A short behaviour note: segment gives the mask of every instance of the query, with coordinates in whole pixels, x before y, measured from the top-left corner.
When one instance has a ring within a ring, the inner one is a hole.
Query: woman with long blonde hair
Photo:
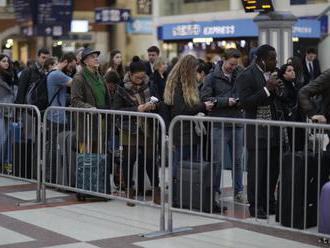
[[[211,111],[214,105],[212,101],[200,102],[197,79],[197,72],[198,60],[192,55],[186,55],[179,60],[174,67],[168,77],[165,88],[164,95],[164,100],[166,104],[170,106],[171,112],[171,119],[178,115],[195,115],[201,112]],[[196,149],[198,143],[199,145],[199,138],[195,132],[195,126],[194,122],[188,121],[179,122],[174,129],[173,142],[175,147],[173,171],[173,177],[176,178],[177,170],[180,159],[185,160],[195,159],[197,154]]]

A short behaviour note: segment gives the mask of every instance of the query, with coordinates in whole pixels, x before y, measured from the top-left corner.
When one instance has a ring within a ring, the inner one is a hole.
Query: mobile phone
[[[159,99],[157,97],[151,96],[150,100],[150,104],[151,103],[155,104],[159,102]]]

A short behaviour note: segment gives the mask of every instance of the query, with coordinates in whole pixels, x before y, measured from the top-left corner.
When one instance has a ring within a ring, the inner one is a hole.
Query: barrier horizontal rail
[[[326,151],[326,147],[330,125],[324,124],[225,118],[190,116],[177,116],[172,120],[169,130],[169,168],[168,231],[173,232],[173,218],[172,211],[177,211],[200,215],[255,223],[287,228],[294,230],[301,229],[306,232],[321,236],[330,236],[322,226],[330,225],[330,221],[326,220],[328,212],[324,210],[324,206],[330,203],[321,191],[329,187],[330,161],[330,152]],[[231,167],[232,173],[232,185],[224,185],[224,175],[226,167]],[[235,197],[241,193],[247,196],[248,203],[243,197],[241,202]],[[317,227],[320,233],[310,232],[310,227]],[[247,165],[247,173],[243,172],[244,165]],[[278,222],[274,222],[273,215]]]
[[[165,189],[165,125],[163,119],[158,114],[110,110],[102,110],[98,109],[50,107],[44,112],[43,139],[43,164],[42,193],[43,201],[47,198],[45,188],[49,186],[77,192],[78,199],[82,200],[86,197],[90,196],[124,200],[131,205],[135,203],[154,206],[160,205],[160,231],[165,231],[165,191],[159,189]],[[150,185],[148,191],[148,180]]]
[[[40,201],[41,197],[41,165],[40,161],[41,149],[40,145],[41,143],[41,115],[39,109],[32,105],[25,105],[5,103],[0,103],[0,127],[1,131],[0,136],[0,162],[1,166],[0,168],[2,176],[17,178],[21,180],[36,183],[37,187],[36,194],[36,201]]]

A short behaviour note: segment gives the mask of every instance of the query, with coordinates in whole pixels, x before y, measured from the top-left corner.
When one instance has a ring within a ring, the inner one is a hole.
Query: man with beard
[[[62,57],[57,65],[55,70],[51,71],[47,76],[47,81],[48,99],[50,106],[54,106],[67,107],[67,87],[71,87],[72,78],[67,75],[72,73],[76,66],[76,57],[74,53],[65,53]],[[53,111],[50,116],[47,116],[47,119],[53,122],[60,124],[65,124],[65,116],[56,111]]]

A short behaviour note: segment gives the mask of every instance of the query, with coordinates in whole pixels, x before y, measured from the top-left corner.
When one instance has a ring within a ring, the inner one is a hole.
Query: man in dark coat
[[[41,79],[43,77],[45,77],[45,72],[43,66],[47,58],[49,58],[50,54],[49,50],[46,48],[41,48],[38,51],[37,57],[38,55],[37,61],[30,67],[32,68],[27,68],[22,72],[20,77],[19,80],[18,91],[16,101],[17,104],[24,104],[26,103],[25,98],[29,87],[32,83],[37,81]]]
[[[214,71],[209,74],[204,81],[201,91],[201,98],[205,101],[213,97],[217,101],[213,111],[209,113],[210,116],[221,117],[242,118],[242,113],[240,108],[239,108],[237,91],[234,83],[240,71],[242,70],[238,63],[241,53],[235,49],[229,49],[225,51],[224,60],[217,64]],[[243,140],[243,128],[239,126],[234,127],[230,124],[225,124],[222,138],[222,123],[214,123],[213,134],[213,145],[214,147],[213,158],[216,163],[216,170],[215,191],[220,192],[220,186],[221,170],[229,167],[231,168],[233,164],[232,159],[234,156],[234,169],[233,175],[235,175],[233,182],[235,191],[234,192],[235,201],[241,202],[245,202],[243,194],[243,188],[242,175],[243,171],[242,166]],[[225,154],[230,154],[230,156],[225,156],[224,162],[221,166],[222,160],[222,139],[224,139],[224,148],[223,150]]]
[[[307,48],[306,54],[302,62],[303,66],[304,84],[308,84],[311,81],[317,78],[321,73],[319,62],[317,58],[317,54],[315,49],[313,48],[309,48],[308,50]]]
[[[148,61],[145,61],[145,67],[146,73],[149,77],[149,78],[153,75],[154,71],[154,64],[158,57],[159,57],[160,53],[160,49],[156,46],[152,46],[147,49],[148,57]]]
[[[330,69],[328,69],[317,78],[305,86],[299,91],[298,96],[299,105],[303,112],[313,120],[317,121],[319,123],[330,123]],[[315,104],[311,97],[315,96],[322,96],[322,100],[320,108],[317,108],[313,105]],[[316,112],[315,113],[316,109],[320,109],[322,112]]]
[[[256,216],[263,219],[267,218],[267,213],[271,214],[275,214],[275,202],[274,193],[278,175],[279,157],[279,148],[278,139],[279,135],[276,129],[272,127],[270,130],[270,135],[269,137],[267,127],[259,126],[257,134],[255,125],[248,125],[246,130],[248,158],[247,164],[248,174],[248,200],[250,204],[250,214],[252,217]],[[264,120],[277,120],[274,100],[276,96],[276,92],[279,88],[279,80],[270,75],[275,69],[277,61],[275,49],[269,45],[262,45],[257,49],[256,56],[256,61],[242,72],[238,77],[236,83],[239,95],[240,102],[245,112],[245,118]],[[268,150],[270,155],[269,165],[267,157]],[[270,147],[268,147],[267,139],[270,139]]]

